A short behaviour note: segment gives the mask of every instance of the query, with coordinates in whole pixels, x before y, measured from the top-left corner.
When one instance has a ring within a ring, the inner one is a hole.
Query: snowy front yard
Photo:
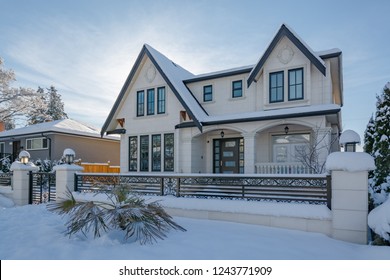
[[[75,259],[96,260],[130,259],[201,260],[225,259],[235,260],[262,259],[287,260],[291,259],[300,260],[361,259],[365,260],[374,259],[390,259],[390,248],[360,245],[334,240],[322,234],[311,233],[252,225],[174,217],[175,221],[185,228],[187,232],[173,231],[169,232],[168,238],[152,245],[141,245],[137,242],[123,242],[123,235],[119,232],[108,232],[98,239],[86,238],[82,235],[75,235],[70,238],[64,235],[65,228],[64,224],[65,220],[55,213],[47,211],[45,205],[31,205],[19,207],[11,207],[3,196],[0,200],[0,260],[15,260],[19,259],[36,260],[48,259],[53,260]]]

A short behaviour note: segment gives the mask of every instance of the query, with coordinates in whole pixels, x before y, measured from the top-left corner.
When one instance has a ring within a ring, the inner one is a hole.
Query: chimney
[[[5,131],[5,123],[2,121],[0,121],[0,132]]]

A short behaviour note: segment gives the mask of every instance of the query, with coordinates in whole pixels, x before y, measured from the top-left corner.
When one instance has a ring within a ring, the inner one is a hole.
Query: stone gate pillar
[[[367,244],[368,214],[368,171],[375,169],[374,159],[366,153],[348,153],[336,152],[329,155],[326,162],[326,169],[331,172],[332,182],[332,237],[340,240],[362,244]]]

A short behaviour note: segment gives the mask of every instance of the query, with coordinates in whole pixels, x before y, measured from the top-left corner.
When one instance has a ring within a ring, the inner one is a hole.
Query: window
[[[148,89],[147,92],[147,115],[153,115],[155,111],[155,90],[153,89]]]
[[[303,99],[303,68],[299,68],[301,69],[297,69],[289,70],[288,73],[289,86],[288,95],[288,99],[291,100],[296,100]]]
[[[137,171],[138,155],[138,145],[137,136],[131,136],[133,137],[129,137],[129,171]]]
[[[161,114],[165,113],[165,100],[166,96],[165,91],[165,87],[159,87],[157,90],[157,114]]]
[[[269,84],[270,88],[270,103],[281,102],[285,101],[284,100],[284,72],[282,71],[280,72],[270,73],[270,80]]]
[[[161,135],[152,135],[152,171],[161,171]]]
[[[298,134],[280,135],[272,136],[273,146],[273,162],[280,162],[278,163],[287,162],[300,162],[305,155],[307,155],[309,151],[310,139],[310,134]]]
[[[2,156],[5,152],[5,143],[4,142],[0,142],[0,153]]]
[[[144,108],[145,100],[144,91],[138,91],[137,94],[137,116],[144,116]]]
[[[212,85],[208,85],[203,87],[203,101],[205,102],[212,101]]]
[[[170,134],[164,134],[164,171],[174,171],[174,134],[172,133],[168,133]]]
[[[238,81],[233,81],[232,84],[232,97],[234,98],[241,97],[243,96],[242,85],[242,81],[240,80]]]
[[[149,136],[147,135],[143,135],[145,136],[140,136],[140,171],[149,171]]]
[[[27,139],[26,142],[26,149],[29,150],[47,149],[48,147],[48,140],[45,138],[33,138],[31,139]]]

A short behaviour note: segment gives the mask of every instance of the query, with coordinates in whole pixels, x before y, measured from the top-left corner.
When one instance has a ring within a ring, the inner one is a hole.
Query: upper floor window
[[[303,90],[303,68],[298,69],[289,70],[288,73],[288,81],[289,85],[288,94],[288,99],[291,100],[296,100],[303,99],[304,95]]]
[[[270,80],[269,84],[270,90],[270,103],[279,102],[283,102],[284,100],[284,73],[285,72],[282,71],[278,72],[270,73]]]
[[[203,87],[203,101],[205,102],[212,101],[212,85],[208,85]]]
[[[165,87],[159,87],[157,90],[157,114],[161,114],[165,113],[165,102],[166,96],[165,91]]]
[[[162,114],[166,113],[166,87],[159,87],[156,89],[154,88],[146,89],[146,95],[144,90],[137,91],[137,117],[145,115],[145,105],[146,107],[146,115],[154,115],[157,111],[157,114]],[[157,90],[157,95],[155,94]]]
[[[147,115],[153,115],[155,111],[155,90],[153,89],[148,89],[147,92]]]
[[[143,116],[144,114],[144,110],[145,100],[144,91],[138,91],[137,94],[137,116]]]
[[[47,138],[32,138],[26,140],[26,149],[29,150],[47,149],[48,147],[48,142]]]
[[[242,97],[243,95],[242,85],[242,81],[240,80],[238,81],[233,81],[232,84],[232,96],[233,98]]]

